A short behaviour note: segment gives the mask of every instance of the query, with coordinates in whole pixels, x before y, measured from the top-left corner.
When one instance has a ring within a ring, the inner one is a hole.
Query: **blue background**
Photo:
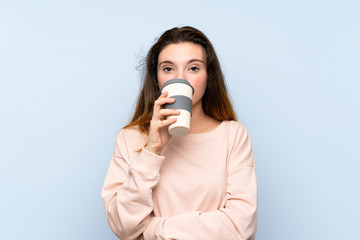
[[[257,240],[358,239],[360,193],[359,188],[360,82],[360,2],[355,0],[255,1],[94,1],[1,1],[0,6],[0,161],[0,239],[117,239],[108,226],[100,192],[110,160],[117,134],[130,118],[140,86],[138,66],[152,44],[164,31],[175,26],[191,25],[203,31],[212,42],[218,54],[239,119],[247,128],[252,139],[257,171],[259,192]]]

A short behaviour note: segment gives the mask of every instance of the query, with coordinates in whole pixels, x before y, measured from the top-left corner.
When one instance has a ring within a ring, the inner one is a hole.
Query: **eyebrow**
[[[200,62],[204,64],[204,61],[203,61],[199,59],[192,59],[190,60],[186,63],[199,62]],[[165,63],[171,64],[175,64],[169,60],[164,60],[166,61],[163,61],[157,65],[159,66]]]

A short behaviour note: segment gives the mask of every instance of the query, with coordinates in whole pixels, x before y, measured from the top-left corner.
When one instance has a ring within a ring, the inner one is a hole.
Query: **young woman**
[[[138,98],[135,112],[130,123],[121,130],[117,136],[113,154],[101,193],[105,206],[107,219],[112,230],[121,240],[132,239],[213,239],[219,240],[240,239],[254,239],[257,225],[257,185],[251,139],[244,125],[236,121],[236,117],[228,96],[224,79],[217,56],[211,43],[203,33],[191,26],[167,30],[150,49],[146,59],[146,70],[142,88]],[[178,115],[180,111],[173,109],[163,109],[165,103],[173,103],[174,99],[167,97],[167,92],[161,94],[160,89],[166,81],[175,78],[186,79],[195,89],[192,101],[191,131],[187,135],[179,137],[171,137],[168,132],[168,126],[177,120],[174,118],[165,119],[171,115]]]

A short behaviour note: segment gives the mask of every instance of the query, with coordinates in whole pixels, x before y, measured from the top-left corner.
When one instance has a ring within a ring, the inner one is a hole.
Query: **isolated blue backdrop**
[[[355,0],[322,1],[318,0],[296,1],[121,1],[32,1],[0,0],[0,149],[0,239],[116,239],[108,226],[100,193],[118,132],[129,120],[140,87],[138,66],[156,37],[171,27],[189,25],[199,28],[211,39],[218,54],[239,119],[247,128],[252,139],[257,171],[259,194],[257,240],[356,239],[359,225],[360,179],[359,149],[360,121],[359,105],[360,55],[360,3]]]

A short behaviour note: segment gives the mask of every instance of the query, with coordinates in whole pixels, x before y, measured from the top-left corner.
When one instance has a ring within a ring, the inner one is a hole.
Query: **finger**
[[[158,105],[160,106],[166,103],[172,103],[176,100],[173,98],[168,97],[159,99],[156,100],[154,105]]]
[[[164,127],[169,125],[177,121],[177,118],[173,117],[172,118],[168,118],[163,120],[151,120],[150,123],[150,134],[148,135],[151,135],[151,133],[155,133],[160,132],[160,130]]]
[[[172,118],[168,118],[165,120],[163,120],[159,123],[160,127],[161,128],[169,125],[177,121],[177,118],[173,117]]]
[[[159,98],[168,96],[168,91],[166,91],[162,93],[159,97]]]
[[[158,98],[157,101],[159,99],[166,98],[168,95],[168,91],[166,91],[162,93],[161,94]]]
[[[179,115],[180,113],[180,111],[176,109],[160,109],[159,114],[159,116],[160,118],[165,116],[174,115]]]
[[[154,108],[153,106],[154,114],[157,115],[160,110],[162,105],[166,104],[167,103],[171,104],[172,103],[176,100],[175,99],[169,98],[161,98],[163,99],[159,99],[154,102]]]

